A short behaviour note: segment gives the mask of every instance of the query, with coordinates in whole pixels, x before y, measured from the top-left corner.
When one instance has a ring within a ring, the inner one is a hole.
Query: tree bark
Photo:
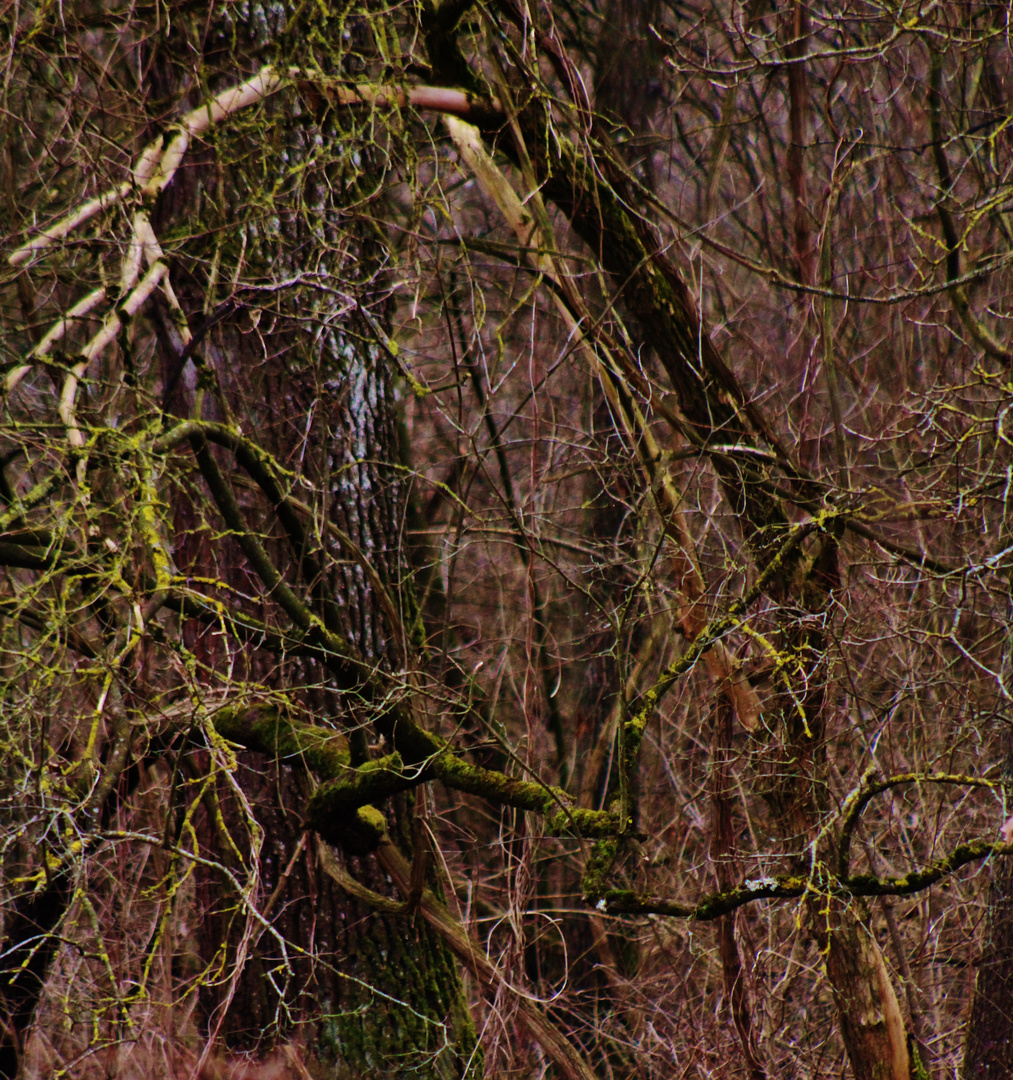
[[[6,908],[3,929],[3,951],[0,963],[0,1079],[13,1080],[18,1076],[24,1046],[30,1033],[37,1004],[44,988],[50,965],[59,943],[57,930],[67,911],[72,891],[71,875],[66,869],[53,874],[41,891],[20,895]]]
[[[910,1080],[911,1065],[904,1021],[882,953],[865,925],[848,906],[828,898],[821,904],[811,903],[810,912],[813,926],[835,924],[821,941],[825,954],[825,968],[840,1020],[842,1036],[856,1080]]]
[[[400,540],[408,486],[399,471],[401,449],[391,368],[370,329],[341,296],[277,284],[322,274],[383,323],[390,287],[382,272],[383,246],[365,217],[353,222],[348,208],[363,200],[375,154],[359,133],[342,128],[350,113],[317,118],[331,150],[322,164],[312,122],[295,96],[268,102],[272,135],[252,147],[224,138],[219,161],[178,180],[159,209],[159,227],[176,227],[185,216],[196,238],[189,257],[240,250],[235,280],[270,284],[267,318],[251,330],[242,303],[202,343],[205,367],[216,373],[221,395],[174,391],[175,406],[228,412],[323,499],[317,512],[353,540],[402,609],[411,608],[412,572]],[[445,943],[421,919],[378,911],[344,892],[320,867],[317,838],[305,839],[304,813],[314,782],[302,767],[246,751],[231,778],[221,777],[196,816],[201,845],[239,880],[254,872],[266,925],[255,922],[234,886],[211,866],[200,869],[197,890],[203,913],[197,938],[205,971],[221,970],[225,978],[203,978],[200,997],[209,1051],[268,1053],[275,1044],[294,1039],[334,1079],[397,1076],[448,1080],[480,1072],[481,1063],[455,960]],[[397,641],[373,581],[319,526],[298,552],[271,535],[274,510],[237,491],[242,512],[287,581],[312,600],[316,616],[368,664],[389,671],[409,642]],[[228,30],[226,9],[214,11],[205,40],[209,55],[229,41],[228,56],[213,56],[223,71],[244,70],[281,50],[288,64],[342,63],[341,53],[317,58],[313,46],[355,43],[360,64],[371,45],[368,22],[318,5],[293,13],[278,6],[255,7],[244,24]],[[321,723],[346,732],[356,765],[369,758],[373,715],[318,663],[246,651],[247,677],[296,701]],[[218,548],[180,545],[181,572],[245,591],[252,574],[228,539]],[[365,887],[388,896],[392,887],[372,854],[335,854]],[[412,800],[401,798],[388,809],[389,834],[411,855]],[[200,505],[177,512],[177,523],[194,523],[215,513]],[[196,311],[205,300],[202,286],[182,293]],[[257,863],[240,858],[241,837]],[[191,758],[189,775],[196,780],[202,762]],[[286,182],[271,192],[276,175],[288,171]],[[210,469],[217,451],[203,449]]]
[[[1013,858],[1000,858],[991,860],[991,872],[981,950],[977,965],[973,998],[967,1033],[962,1073],[964,1080],[1003,1080],[1013,1075]],[[1008,740],[1003,772],[1007,791],[1013,790],[1013,740]]]

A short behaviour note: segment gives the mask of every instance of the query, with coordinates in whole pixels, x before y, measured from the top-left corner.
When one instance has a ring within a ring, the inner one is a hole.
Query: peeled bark
[[[812,905],[811,916],[815,925],[830,918],[836,923],[825,941],[825,968],[840,1019],[841,1033],[856,1080],[909,1080],[911,1067],[904,1021],[883,956],[871,934],[850,908],[828,900],[829,915],[823,905]]]

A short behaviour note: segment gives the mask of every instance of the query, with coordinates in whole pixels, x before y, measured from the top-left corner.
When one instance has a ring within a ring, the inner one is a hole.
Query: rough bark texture
[[[24,1046],[58,941],[56,931],[67,910],[73,884],[67,872],[57,872],[39,892],[21,896],[7,906],[3,924],[4,950],[0,964],[0,1079],[13,1080],[18,1074]]]
[[[314,784],[303,767],[244,752],[230,784],[220,780],[197,819],[204,846],[241,877],[249,871],[232,847],[254,820],[261,831],[258,898],[271,927],[251,926],[239,895],[215,872],[202,871],[197,896],[206,909],[197,935],[204,964],[221,956],[225,980],[206,980],[201,992],[205,1027],[230,1051],[263,1053],[279,1041],[296,1039],[331,1077],[461,1078],[480,1066],[454,957],[424,921],[379,912],[346,894],[323,869],[315,838],[305,837],[305,808]],[[332,295],[295,288],[272,292],[267,320],[251,333],[243,310],[209,334],[205,347],[240,424],[324,497],[323,518],[294,561],[287,541],[266,541],[277,566],[292,566],[286,575],[314,604],[316,615],[369,663],[384,668],[401,650],[368,575],[325,533],[328,520],[351,538],[401,607],[410,607],[411,575],[400,540],[407,486],[392,466],[400,463],[397,399],[389,366],[366,323]],[[256,283],[293,282],[308,271],[341,283],[377,321],[384,321],[389,286],[382,274],[383,244],[364,221],[348,227],[348,207],[362,200],[376,163],[360,134],[342,129],[342,117],[329,114],[322,125],[330,150],[322,156],[318,129],[294,97],[269,103],[274,134],[259,156],[239,141],[223,146],[219,176],[198,172],[177,187],[160,211],[168,223],[175,214],[193,215],[195,232],[217,219],[221,232],[213,238]],[[368,25],[316,8],[296,35],[281,7],[256,8],[242,25],[222,27],[230,15],[223,9],[206,38],[207,50],[234,49],[231,62],[240,69],[284,50],[290,63],[343,64],[339,49],[354,45],[360,65],[371,44]],[[356,763],[369,757],[372,715],[316,662],[255,655],[246,658],[250,676],[300,702],[323,724],[347,731]],[[217,577],[240,589],[251,573],[228,543],[218,550],[180,548],[186,574]],[[342,856],[357,879],[378,894],[391,895],[391,884],[371,856]],[[409,846],[411,803],[397,799],[388,814],[392,838]],[[240,498],[252,530],[271,528],[256,500]],[[281,190],[272,189],[280,159],[291,172]],[[241,788],[247,807],[237,808],[232,784]],[[312,43],[323,43],[324,56],[314,57]],[[194,521],[199,514],[181,512],[179,522]],[[195,306],[203,300],[197,289],[188,297]],[[179,402],[192,408],[193,394]]]
[[[649,185],[653,183],[653,151],[650,126],[653,114],[661,104],[660,66],[663,61],[663,51],[650,29],[660,12],[660,0],[607,0],[598,36],[594,88],[595,108],[608,120],[618,120],[624,129],[618,133],[620,140],[626,143],[625,156],[630,165],[641,173]]]

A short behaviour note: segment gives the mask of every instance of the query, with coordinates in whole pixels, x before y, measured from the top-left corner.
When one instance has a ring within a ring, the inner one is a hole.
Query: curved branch
[[[896,775],[869,783],[870,773],[865,775],[857,788],[848,795],[843,805],[843,822],[838,845],[837,876],[843,880],[848,879],[851,842],[862,813],[869,802],[877,795],[894,787],[910,783],[935,783],[996,788],[998,784],[987,779],[959,774],[935,773],[930,774],[913,772]]]
[[[748,879],[733,888],[710,894],[693,903],[663,898],[630,890],[608,890],[598,898],[588,897],[598,911],[614,915],[659,915],[710,921],[759,900],[775,898],[788,899],[800,897],[809,892],[836,896],[846,901],[854,897],[911,895],[927,888],[964,865],[996,855],[1013,855],[1013,843],[976,839],[959,846],[942,859],[921,870],[914,870],[901,877],[881,878],[874,875],[857,875],[845,878],[831,877],[817,886],[809,875],[792,875]]]
[[[912,871],[901,877],[879,878],[874,875],[856,875],[843,880],[841,884],[845,891],[853,896],[905,896],[920,892],[963,866],[996,855],[1013,855],[1013,843],[1002,841],[989,841],[979,838],[958,846],[950,854],[921,870]]]

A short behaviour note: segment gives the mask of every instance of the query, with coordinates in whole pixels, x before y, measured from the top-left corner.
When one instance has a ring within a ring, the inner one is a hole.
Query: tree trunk
[[[391,668],[408,642],[397,641],[372,580],[327,533],[328,522],[352,539],[402,610],[411,608],[412,573],[400,541],[408,485],[398,471],[401,449],[391,369],[367,322],[349,309],[348,295],[382,324],[390,288],[381,270],[384,248],[365,218],[350,222],[349,208],[362,200],[383,164],[362,133],[343,129],[341,116],[323,120],[326,154],[315,139],[316,127],[296,98],[266,105],[291,111],[271,119],[272,136],[252,146],[227,139],[214,168],[197,171],[171,191],[160,210],[161,228],[174,227],[185,213],[209,264],[218,256],[237,284],[269,284],[262,325],[258,307],[243,308],[214,328],[204,344],[204,361],[221,388],[217,411],[229,413],[293,472],[295,484],[322,495],[315,531],[285,577],[313,599],[317,616],[369,664]],[[198,899],[204,909],[197,940],[205,971],[222,970],[224,977],[202,979],[201,1012],[214,1052],[268,1052],[274,1044],[294,1039],[333,1078],[471,1076],[481,1065],[454,957],[423,920],[376,911],[346,894],[326,872],[319,839],[304,836],[303,812],[314,783],[303,767],[244,752],[232,778],[220,777],[197,817],[200,846],[234,874],[232,882],[207,865],[199,874]],[[244,24],[230,29],[226,8],[214,13],[207,51],[231,39],[235,48],[222,70],[245,70],[281,48],[288,64],[342,63],[342,56],[316,57],[307,42],[353,43],[362,64],[371,44],[368,21],[342,17],[341,25],[319,6],[302,10],[302,27],[285,24],[293,15],[273,6],[255,9]],[[348,734],[356,764],[370,757],[371,715],[316,663],[248,651],[242,662],[251,679]],[[179,546],[180,571],[244,591],[249,570],[227,539],[219,550],[202,543]],[[389,880],[369,853],[341,854],[353,875],[372,891],[391,896]],[[283,541],[270,538],[270,516],[244,496],[241,501],[251,531],[263,530],[276,566],[294,562]],[[410,858],[413,804],[403,799],[387,813],[391,836]],[[268,925],[252,920],[234,883],[253,874],[260,881],[255,901]],[[175,392],[176,409],[215,411],[210,394]],[[289,285],[307,275],[332,282],[343,295]],[[215,512],[199,504],[177,515],[178,523],[197,522]],[[203,285],[183,292],[193,309],[207,308]],[[222,662],[208,648],[203,654],[211,669]],[[192,760],[189,775],[195,780],[201,765]],[[257,852],[257,866],[238,854]]]
[[[883,956],[871,934],[851,908],[829,898],[822,903],[809,905],[813,927],[837,923],[824,937],[825,969],[840,1019],[842,1036],[856,1080],[909,1080],[911,1067],[904,1022]]]

